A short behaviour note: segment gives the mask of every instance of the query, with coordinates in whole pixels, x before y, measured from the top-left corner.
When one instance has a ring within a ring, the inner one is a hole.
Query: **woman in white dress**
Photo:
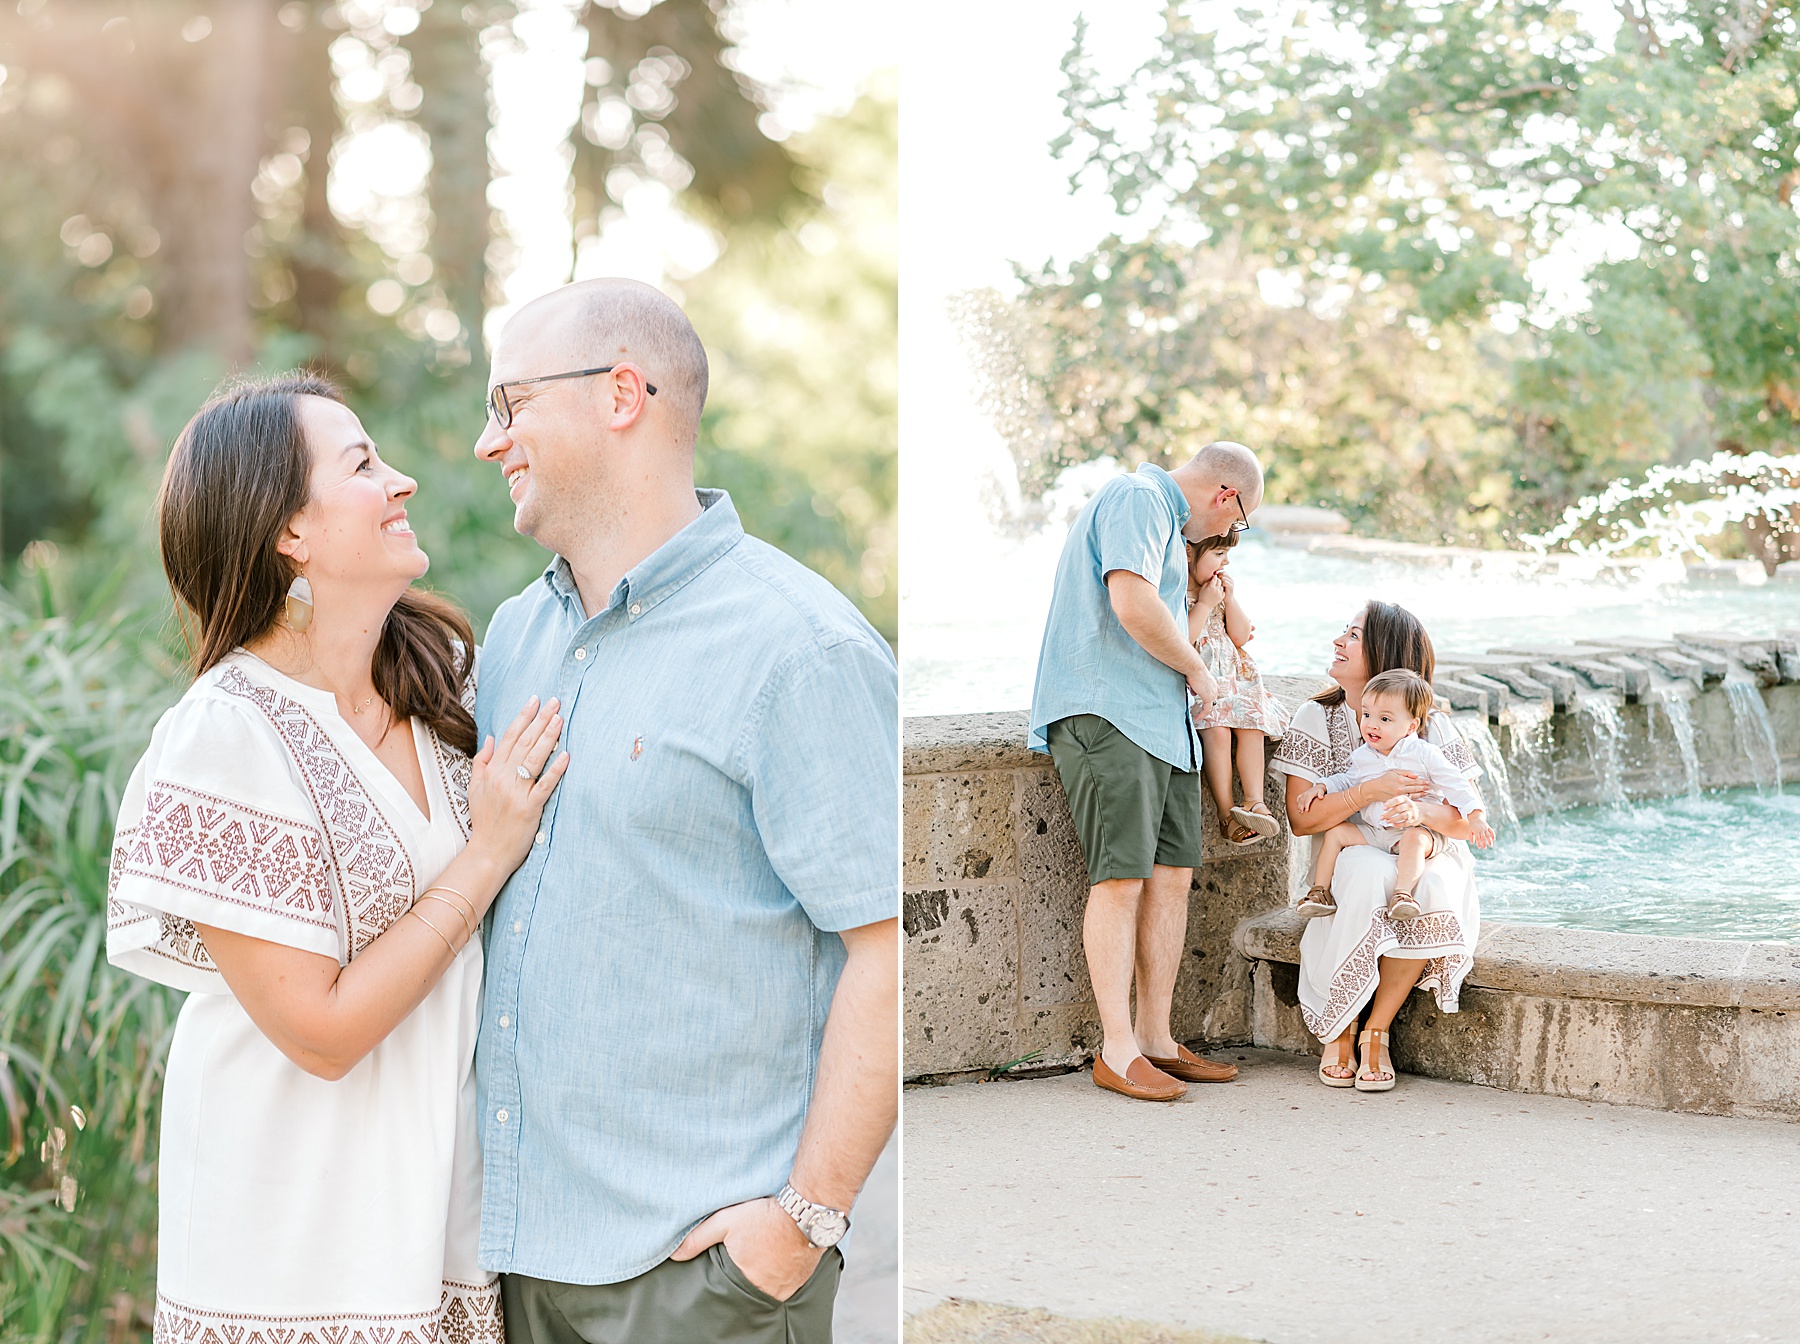
[[[1418,801],[1429,781],[1408,771],[1392,770],[1350,792],[1330,794],[1302,812],[1294,802],[1310,785],[1349,768],[1350,753],[1362,742],[1357,723],[1363,685],[1378,672],[1405,667],[1430,680],[1436,663],[1429,638],[1416,617],[1392,603],[1369,602],[1336,640],[1328,674],[1335,685],[1298,708],[1269,768],[1285,776],[1289,823],[1294,834],[1317,836],[1371,802],[1388,800],[1387,818],[1395,825],[1426,824],[1451,841],[1428,865],[1414,893],[1422,912],[1414,919],[1393,922],[1385,913],[1397,876],[1397,858],[1371,845],[1347,849],[1340,855],[1331,889],[1336,913],[1310,920],[1302,938],[1299,997],[1305,1024],[1324,1044],[1319,1076],[1326,1085],[1370,1091],[1391,1089],[1395,1075],[1385,1046],[1393,1019],[1415,986],[1434,993],[1440,1010],[1453,1013],[1479,937],[1479,911],[1467,823],[1453,806]],[[1434,711],[1422,734],[1472,780],[1480,773],[1449,716]],[[1368,1005],[1366,1055],[1360,1067],[1353,1063],[1356,1021]]]
[[[501,1344],[498,1283],[477,1264],[481,1172],[472,1073],[483,961],[475,930],[504,879],[530,849],[543,805],[566,766],[555,704],[526,706],[503,739],[475,751],[468,621],[446,601],[408,589],[429,565],[405,521],[414,483],[385,463],[329,382],[296,374],[218,395],[187,425],[170,456],[158,505],[163,564],[194,634],[198,679],[159,723],[122,801],[112,862],[107,955],[116,965],[187,992],[167,1059],[161,1132],[157,1344],[295,1344],[361,1340],[369,1344]]]

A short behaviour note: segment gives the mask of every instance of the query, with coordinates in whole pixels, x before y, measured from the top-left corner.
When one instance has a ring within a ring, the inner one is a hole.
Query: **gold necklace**
[[[379,693],[376,693],[367,698],[359,705],[353,705],[352,710],[353,714],[359,715],[365,711],[376,699]]]

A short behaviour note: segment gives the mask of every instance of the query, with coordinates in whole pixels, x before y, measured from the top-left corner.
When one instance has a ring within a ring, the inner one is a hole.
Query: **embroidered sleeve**
[[[1309,700],[1301,704],[1294,714],[1268,767],[1273,772],[1296,777],[1315,783],[1323,782],[1327,776],[1346,772],[1349,768],[1349,755],[1353,745],[1347,739],[1341,743],[1330,711],[1324,706]]]
[[[1466,742],[1450,717],[1440,712],[1430,714],[1425,740],[1430,744],[1439,748],[1452,766],[1467,780],[1477,779],[1481,772]]]
[[[125,969],[181,990],[228,993],[194,925],[212,925],[342,960],[341,913],[328,871],[325,835],[277,738],[242,711],[203,692],[191,694],[165,714],[126,788],[116,828],[109,880],[107,945],[109,960]]]

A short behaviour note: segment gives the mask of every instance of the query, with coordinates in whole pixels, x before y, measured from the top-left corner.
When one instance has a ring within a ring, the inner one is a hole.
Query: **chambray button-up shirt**
[[[699,491],[704,513],[622,579],[601,612],[587,619],[565,560],[496,613],[480,657],[478,731],[498,736],[530,695],[561,698],[572,765],[546,809],[536,843],[503,889],[488,922],[486,987],[476,1066],[484,1172],[480,1257],[483,1267],[578,1285],[624,1281],[662,1262],[694,1224],[720,1207],[775,1193],[789,1174],[812,1089],[823,1028],[845,953],[837,931],[898,916],[898,715],[896,670],[888,646],[824,579],[745,532],[723,491]]]
[[[1105,574],[1124,569],[1150,580],[1182,628],[1186,630],[1187,554],[1181,531],[1192,512],[1179,487],[1167,472],[1149,463],[1105,483],[1075,519],[1060,558],[1036,674],[1027,745],[1047,753],[1047,726],[1076,714],[1094,714],[1106,720],[1150,754],[1185,771],[1196,769],[1185,677],[1147,653],[1123,628],[1112,609]]]

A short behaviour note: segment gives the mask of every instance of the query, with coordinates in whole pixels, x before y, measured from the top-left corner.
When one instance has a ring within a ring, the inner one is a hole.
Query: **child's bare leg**
[[[1314,866],[1311,882],[1313,886],[1329,890],[1334,875],[1336,859],[1344,848],[1367,844],[1358,828],[1348,823],[1340,823],[1323,833]]]
[[[1235,729],[1237,766],[1245,808],[1253,808],[1263,801],[1265,774],[1265,735],[1261,730],[1249,729]]]
[[[1200,734],[1203,750],[1203,770],[1208,790],[1214,802],[1222,832],[1229,839],[1233,830],[1230,815],[1232,800],[1231,771],[1232,730],[1226,726],[1201,729]]]
[[[1396,844],[1395,852],[1398,862],[1395,896],[1389,907],[1390,916],[1408,918],[1416,916],[1419,912],[1414,891],[1422,875],[1425,862],[1431,846],[1431,835],[1423,827],[1410,827],[1403,831]]]

